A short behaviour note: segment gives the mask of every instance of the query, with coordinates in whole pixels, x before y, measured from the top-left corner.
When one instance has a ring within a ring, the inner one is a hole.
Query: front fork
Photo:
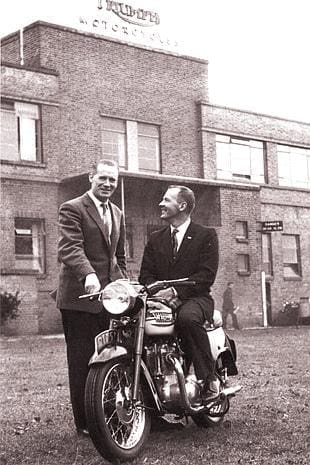
[[[139,316],[138,327],[136,335],[134,354],[134,361],[135,359],[134,368],[134,379],[133,384],[132,399],[134,404],[137,402],[139,394],[140,377],[142,356],[143,352],[143,346],[145,325],[146,313],[146,306],[147,294],[140,299],[143,301],[143,306],[140,312]]]

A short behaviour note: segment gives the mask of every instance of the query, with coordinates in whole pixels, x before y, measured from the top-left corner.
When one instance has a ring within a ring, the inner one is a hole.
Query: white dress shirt
[[[111,235],[112,229],[112,219],[111,212],[110,210],[108,201],[104,202],[102,202],[98,199],[95,196],[91,190],[90,190],[86,193],[89,195],[91,199],[94,203],[102,220],[107,224],[109,232],[109,235]],[[105,213],[103,207],[104,206],[101,205],[105,204],[106,208]]]
[[[176,228],[175,227],[171,225],[170,227],[171,229],[171,234],[175,228],[176,229],[179,231],[176,233],[177,245],[177,249],[178,251],[180,247],[184,238],[186,232],[188,228],[191,221],[191,218],[188,218],[184,223],[180,225]]]

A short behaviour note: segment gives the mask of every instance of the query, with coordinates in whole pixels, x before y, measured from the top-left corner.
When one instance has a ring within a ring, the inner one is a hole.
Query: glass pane
[[[159,140],[145,136],[138,135],[138,148],[139,166],[139,170],[158,172],[159,170]]]
[[[246,254],[238,254],[237,256],[237,260],[238,272],[249,272],[249,256]]]
[[[278,173],[280,180],[282,180],[286,185],[290,185],[291,172],[290,163],[290,153],[278,152]]]
[[[138,123],[138,135],[147,136],[158,138],[159,136],[159,129],[157,126],[148,124],[140,123]]]
[[[244,238],[247,238],[248,234],[247,233],[247,222],[243,221],[237,221],[236,224],[236,236]]]
[[[44,248],[42,228],[42,222],[37,220],[25,219],[18,218],[20,219],[15,219],[15,265],[17,269],[29,270],[33,270],[41,272],[43,271],[43,266]]]
[[[19,160],[18,147],[18,139],[17,120],[15,112],[1,109],[1,159],[6,160]]]
[[[126,142],[124,133],[113,132],[106,130],[102,130],[102,154],[104,158],[111,159],[117,161],[120,167],[126,169]]]
[[[231,167],[233,176],[237,176],[246,177],[250,178],[251,171],[250,158],[250,151],[248,146],[233,144],[231,144]]]
[[[292,235],[284,235],[282,236],[283,244],[283,262],[286,263],[297,263],[297,245],[296,236]]]
[[[21,160],[36,161],[37,157],[36,152],[37,154],[36,145],[36,120],[32,119],[24,118],[20,118],[19,121],[20,129],[19,127],[20,133],[20,154]]]
[[[104,117],[103,119],[102,117],[102,127],[105,129],[114,131],[124,133],[126,132],[125,123],[125,121],[117,119],[112,118],[108,118]]]
[[[217,168],[217,176],[220,178],[231,179],[232,175],[231,174],[231,167],[230,150],[230,146],[228,143],[216,142],[216,146]]]

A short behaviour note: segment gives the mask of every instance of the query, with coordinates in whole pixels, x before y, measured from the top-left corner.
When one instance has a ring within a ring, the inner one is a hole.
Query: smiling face
[[[179,192],[179,188],[169,188],[164,195],[162,201],[158,204],[161,209],[161,219],[162,219],[175,226],[182,223],[187,216],[188,216],[185,212],[187,204],[184,200],[180,199]]]
[[[102,202],[104,202],[108,200],[114,192],[117,186],[118,178],[118,171],[117,167],[99,163],[97,166],[97,172],[89,174],[89,180],[91,184],[91,189],[96,198]]]

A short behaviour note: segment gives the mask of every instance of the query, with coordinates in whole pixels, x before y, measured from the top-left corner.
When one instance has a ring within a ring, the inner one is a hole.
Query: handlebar
[[[169,288],[169,287],[180,286],[184,287],[185,286],[192,286],[196,285],[196,281],[190,280],[187,278],[179,278],[181,279],[165,280],[159,280],[152,283],[143,287],[143,288],[148,295],[154,295],[157,291]],[[100,300],[103,290],[103,289],[95,293],[81,295],[77,298],[82,299],[88,299],[92,301],[96,300]],[[137,284],[136,282],[131,284]]]
[[[189,278],[180,278],[182,279],[167,280],[155,281],[155,282],[145,286],[145,291],[146,289],[147,294],[151,295],[156,293],[157,291],[171,287],[178,286],[192,286],[196,285],[196,281],[189,280]]]

